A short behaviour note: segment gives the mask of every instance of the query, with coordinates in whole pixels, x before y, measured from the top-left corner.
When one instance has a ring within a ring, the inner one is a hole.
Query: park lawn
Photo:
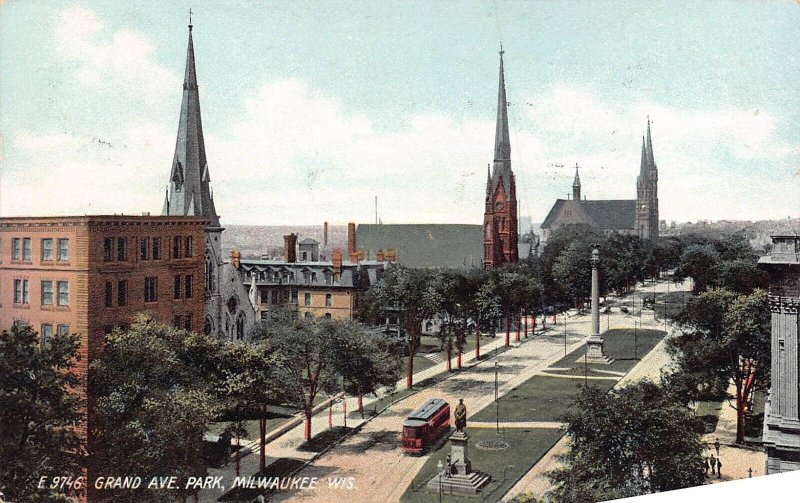
[[[510,391],[499,399],[500,421],[562,421],[584,381],[580,379],[569,379],[547,376],[535,375]],[[627,372],[640,361],[632,359],[634,342],[632,329],[614,329],[603,334],[606,354],[617,359],[610,365],[599,365],[589,364],[589,370],[595,369],[619,372]],[[582,362],[575,363],[585,354],[585,345],[557,361],[552,367],[571,368],[570,372],[558,372],[582,377],[584,373]],[[656,330],[637,330],[637,351],[641,357],[650,351],[666,333]],[[589,375],[608,377],[616,377],[616,379],[589,380],[587,384],[609,391],[622,377],[591,371]],[[496,413],[495,406],[489,406],[471,417],[473,421],[494,421]]]
[[[673,320],[682,312],[686,304],[693,296],[691,292],[679,292],[659,293],[656,298],[655,311],[655,316],[657,320],[662,320],[666,319]]]
[[[446,361],[446,347],[440,351],[441,341],[438,337],[425,335],[420,337],[420,345],[414,358],[414,371],[417,372],[428,369],[438,363],[425,357],[426,354],[437,355],[442,361]],[[474,352],[475,344],[475,335],[469,335],[466,339],[463,350],[465,356]],[[456,364],[457,350],[454,343],[451,356],[453,368]],[[494,340],[491,337],[484,335],[480,338],[483,345]],[[408,356],[404,357],[404,365],[407,365]]]
[[[492,475],[492,481],[477,495],[444,494],[444,500],[449,501],[498,501],[563,435],[563,429],[507,429],[498,434],[494,429],[472,428],[467,427],[467,432],[470,437],[469,444],[469,458],[474,470]],[[439,502],[437,492],[427,492],[425,487],[428,481],[438,473],[437,466],[438,461],[445,463],[445,458],[450,452],[449,443],[445,443],[443,447],[430,454],[426,462],[400,500],[405,503]],[[485,450],[475,447],[478,441],[501,438],[511,446],[506,450]]]

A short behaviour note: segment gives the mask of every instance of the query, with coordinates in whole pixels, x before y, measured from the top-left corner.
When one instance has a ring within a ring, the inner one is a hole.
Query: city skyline
[[[747,5],[722,2],[672,11],[668,3],[646,5],[629,2],[584,6],[569,2],[370,5],[354,2],[337,9],[313,3],[240,2],[223,11],[215,2],[193,7],[196,57],[211,182],[223,224],[305,224],[374,220],[374,196],[382,222],[480,223],[487,163],[492,161],[499,43],[504,45],[512,155],[521,213],[540,223],[555,199],[569,192],[576,162],[580,164],[584,195],[598,199],[631,199],[648,115],[652,121],[654,148],[660,170],[661,218],[665,220],[774,219],[796,216],[800,185],[795,161],[800,145],[790,134],[800,126],[800,99],[782,91],[798,87],[800,36],[788,29],[800,18],[799,6],[785,1]],[[0,10],[0,60],[13,71],[0,76],[4,168],[0,185],[0,213],[4,216],[159,212],[163,200],[174,144],[187,37],[188,4],[160,7],[147,1],[109,7],[98,3],[6,2]]]

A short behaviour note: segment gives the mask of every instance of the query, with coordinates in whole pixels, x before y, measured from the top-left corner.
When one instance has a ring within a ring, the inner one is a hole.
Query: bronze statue
[[[457,432],[462,432],[466,426],[466,422],[467,412],[466,407],[463,402],[463,399],[459,399],[459,403],[456,407],[454,411],[454,419]]]

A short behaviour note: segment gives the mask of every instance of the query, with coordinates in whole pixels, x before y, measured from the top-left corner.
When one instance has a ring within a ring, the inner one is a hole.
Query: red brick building
[[[500,59],[498,100],[495,147],[493,168],[487,175],[487,179],[483,233],[483,264],[486,269],[505,264],[518,262],[518,228],[515,177],[511,167],[511,154],[505,85],[504,79],[503,52],[501,48]]]
[[[159,321],[197,331],[202,331],[205,305],[204,280],[205,260],[203,250],[206,227],[212,223],[207,218],[163,216],[77,216],[73,217],[26,217],[0,218],[0,330],[8,329],[14,324],[29,324],[45,343],[50,337],[74,333],[80,336],[80,358],[77,368],[85,386],[88,365],[102,352],[104,336],[115,327],[129,324],[137,314],[144,313]],[[81,429],[85,435],[86,424]]]

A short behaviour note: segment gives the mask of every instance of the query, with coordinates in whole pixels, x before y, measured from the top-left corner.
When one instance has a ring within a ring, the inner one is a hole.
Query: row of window
[[[280,304],[284,302],[284,299],[281,291],[277,289],[271,289],[271,304]],[[312,306],[312,293],[306,292],[304,295],[304,306]],[[325,297],[325,307],[332,307],[332,294],[326,292]],[[296,305],[298,298],[297,291],[291,291],[291,303]],[[266,303],[266,298],[263,302]]]
[[[42,345],[46,345],[49,344],[53,336],[53,324],[49,323],[42,323],[40,329],[40,336]],[[59,337],[64,337],[69,335],[69,326],[64,324],[58,324],[56,327],[56,335]]]
[[[112,261],[128,261],[128,238],[124,237],[104,237],[103,254],[103,260],[107,262]],[[163,257],[163,242],[161,237],[144,237],[139,240],[139,260],[143,261],[154,260],[161,260]],[[192,236],[175,236],[172,240],[172,259],[191,258],[194,254],[193,240]]]
[[[42,262],[50,262],[54,261],[54,241],[56,242],[57,250],[56,257],[58,261],[69,261],[69,240],[65,238],[59,238],[55,240],[52,238],[41,238],[41,255],[40,257]],[[30,262],[32,258],[31,238],[27,237],[11,239],[11,259],[15,261],[21,261]]]
[[[192,314],[187,314],[185,315],[175,315],[173,321],[174,327],[179,329],[183,328],[183,329],[191,331],[192,329]]]
[[[69,306],[69,281],[63,281],[41,280],[41,297],[40,301],[42,306],[50,306],[54,305],[54,300],[56,301],[58,306]],[[25,279],[14,279],[14,304],[19,304],[26,305],[30,303],[30,293],[29,280]],[[55,284],[55,291],[57,294],[54,299],[54,282]]]

